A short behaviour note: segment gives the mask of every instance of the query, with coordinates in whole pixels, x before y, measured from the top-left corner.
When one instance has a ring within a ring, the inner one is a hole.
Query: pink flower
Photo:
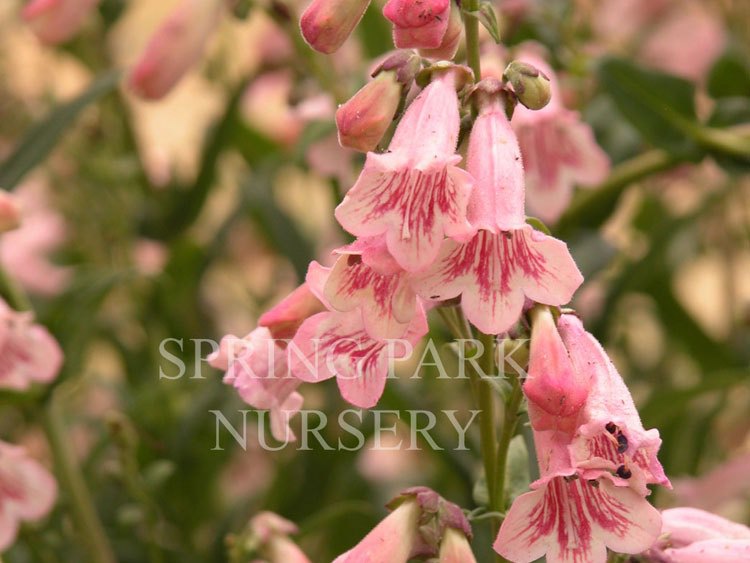
[[[674,494],[679,504],[701,508],[705,510],[714,510],[726,503],[736,501],[739,497],[750,501],[750,451],[735,456],[720,464],[707,473],[698,477],[683,477],[674,481]]]
[[[566,109],[562,104],[562,98],[556,76],[545,60],[528,47],[519,54],[519,59],[536,67],[549,78],[552,94],[550,103],[540,110],[533,111],[519,105],[515,111],[512,122],[517,135],[524,161],[528,205],[530,213],[547,222],[555,222],[568,207],[572,198],[574,185],[593,186],[603,181],[609,173],[610,165],[608,156],[597,144],[590,126],[582,121],[578,113]]]
[[[33,33],[43,42],[49,44],[56,44],[65,42],[78,32],[88,15],[93,11],[99,0],[31,0],[24,7],[22,11],[22,17],[29,25]]]
[[[396,48],[421,48],[434,49],[440,47],[447,30],[450,17],[450,0],[388,0],[383,10],[384,16],[394,24],[393,37]]]
[[[336,120],[339,142],[342,146],[365,152],[375,149],[392,122],[401,100],[402,86],[397,80],[396,71],[386,71],[380,73],[370,82],[362,88],[336,111]]]
[[[638,554],[648,548],[658,536],[661,528],[660,514],[641,495],[627,487],[619,487],[607,481],[588,481],[581,478],[556,476],[538,489],[520,496],[516,499],[507,514],[493,547],[499,554],[515,563],[527,563],[545,555],[549,563],[605,562],[607,558],[606,547],[618,553]]]
[[[506,331],[517,321],[527,298],[546,305],[560,305],[568,302],[583,279],[564,243],[535,230],[524,222],[523,205],[523,178],[518,148],[499,97],[499,83],[490,79],[485,82],[488,91],[470,137],[468,159],[468,171],[477,181],[468,206],[468,217],[474,227],[480,229],[468,242],[446,240],[433,264],[414,275],[414,288],[423,299],[445,300],[461,296],[461,305],[469,321],[485,333],[495,334]]]
[[[417,314],[424,314],[410,283],[406,272],[400,268],[388,254],[383,241],[378,239],[359,240],[360,241],[337,251],[340,255],[330,273],[324,289],[324,294],[331,307],[336,311],[347,312],[357,309],[361,311],[365,330],[374,339],[398,338],[404,335]]]
[[[250,520],[249,527],[253,535],[260,543],[260,551],[268,563],[310,563],[310,561],[302,551],[288,536],[297,533],[297,526],[291,522],[271,512],[261,512]]]
[[[730,563],[748,560],[750,556],[750,528],[705,511],[693,508],[682,507],[662,511],[663,526],[661,536],[648,553],[649,559],[667,563],[716,563],[723,562]]]
[[[534,408],[529,411],[534,430],[573,430],[577,419],[577,414],[585,404],[589,394],[590,374],[586,372],[579,372],[574,367],[558,331],[552,314],[548,308],[537,307],[532,312],[532,330],[528,373],[523,386],[524,393]]]
[[[63,361],[63,354],[58,344],[45,328],[33,322],[31,313],[12,311],[4,301],[0,300],[0,388],[22,391],[29,389],[33,383],[48,383],[57,377]]]
[[[221,0],[181,0],[180,3],[161,25],[152,37],[140,59],[131,72],[128,81],[131,88],[138,96],[154,100],[164,97],[196,62],[202,56],[209,38],[218,23],[225,3]]]
[[[314,49],[323,53],[329,54],[338,50],[350,35],[359,22],[371,0],[313,0],[305,10],[301,18],[300,25],[302,34],[306,42]]]
[[[658,484],[671,487],[657,458],[657,453],[661,444],[658,430],[644,430],[631,396],[621,377],[601,346],[592,335],[586,332],[580,320],[573,315],[562,315],[558,323],[559,330],[576,371],[589,374],[590,387],[587,402],[579,414],[577,431],[570,448],[573,461],[582,479],[597,479],[603,476],[610,479],[619,486],[629,486],[643,495],[648,494],[647,484]]]
[[[463,37],[464,28],[460,10],[456,2],[451,2],[447,28],[438,47],[434,48],[420,48],[419,53],[422,57],[438,60],[451,60],[455,55]]]
[[[64,241],[66,233],[66,226],[62,217],[48,206],[46,191],[42,184],[30,182],[18,188],[14,193],[14,197],[21,210],[21,227],[0,236],[0,263],[28,292],[48,296],[55,295],[62,291],[70,279],[71,270],[56,265],[49,261],[48,255],[56,250]]]
[[[21,220],[20,215],[20,208],[14,196],[6,191],[0,190],[0,234],[18,228],[20,225]]]
[[[450,559],[456,552],[463,555],[472,554],[465,537],[471,537],[471,529],[460,507],[447,501],[431,490],[425,487],[414,487],[404,491],[387,505],[394,511],[369,532],[362,541],[349,551],[336,558],[333,563],[405,563],[413,558],[425,559],[440,556],[439,561],[446,563],[456,562],[469,563],[474,559]],[[460,544],[462,536],[465,545]]]
[[[290,363],[293,374],[303,381],[314,383],[335,377],[343,398],[354,405],[363,408],[370,408],[376,404],[382,395],[392,362],[396,359],[402,359],[410,354],[414,345],[427,333],[428,327],[423,310],[414,317],[401,339],[387,341],[374,339],[368,334],[360,311],[355,310],[347,313],[333,312],[319,313],[306,320],[298,330],[290,346]]]
[[[443,539],[440,545],[440,549],[438,563],[477,563],[468,540],[465,534],[461,531],[454,528],[448,528],[445,532]]]
[[[224,383],[232,385],[247,404],[256,408],[270,411],[271,431],[275,439],[284,442],[295,440],[295,435],[289,427],[289,419],[301,409],[303,398],[296,390],[301,382],[290,374],[288,366],[286,349],[275,339],[267,328],[258,327],[242,339],[229,335],[223,337],[218,350],[207,358],[208,363],[215,368],[225,370]]]
[[[51,474],[37,462],[30,458],[23,448],[0,441],[0,552],[4,551],[14,543],[21,522],[39,520],[49,513],[53,506],[57,496],[57,485]]]
[[[444,236],[466,237],[473,231],[465,217],[471,186],[471,177],[455,165],[461,160],[455,153],[460,125],[456,92],[456,70],[451,69],[442,73],[426,87],[406,111],[385,154],[368,153],[364,168],[358,180],[336,210],[336,218],[346,230],[360,237],[384,236],[388,249],[400,266],[408,271],[416,271],[431,263],[437,255]]]

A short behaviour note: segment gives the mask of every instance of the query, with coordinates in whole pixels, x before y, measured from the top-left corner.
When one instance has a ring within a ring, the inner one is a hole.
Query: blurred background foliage
[[[122,85],[121,70],[131,63],[170,2],[103,0],[97,14],[75,38],[59,48],[42,47],[19,20],[20,2],[2,2],[0,16],[0,186],[8,190],[41,183],[67,223],[67,238],[54,260],[72,270],[71,282],[59,295],[34,298],[39,318],[59,339],[66,353],[64,372],[52,392],[61,405],[68,433],[119,561],[226,561],[226,535],[240,532],[251,515],[262,509],[275,511],[300,524],[299,542],[314,561],[327,561],[347,549],[383,516],[383,503],[402,485],[427,484],[466,508],[474,508],[473,490],[478,471],[477,436],[470,434],[472,452],[451,451],[455,437],[447,427],[434,434],[445,449],[387,453],[311,450],[263,452],[251,428],[245,452],[222,430],[222,451],[216,451],[215,409],[240,426],[242,403],[215,371],[192,359],[204,357],[211,349],[194,341],[249,332],[260,313],[300,283],[309,261],[323,257],[346,237],[333,222],[332,209],[356,176],[362,157],[333,149],[332,109],[366,80],[368,61],[390,48],[390,32],[375,2],[346,50],[331,60],[321,59],[299,42],[295,21],[261,2],[249,2],[246,17],[225,20],[204,60],[163,103],[138,102]],[[521,19],[497,1],[506,45],[533,39],[547,45],[555,67],[563,71],[569,105],[580,110],[613,161],[613,175],[598,188],[578,192],[571,208],[551,230],[568,242],[587,280],[574,304],[592,331],[606,344],[637,400],[646,427],[658,427],[665,442],[660,457],[676,488],[652,496],[658,507],[693,503],[750,524],[750,471],[707,481],[737,459],[750,464],[750,162],[732,150],[720,133],[750,127],[750,17],[746,1],[701,1],[725,32],[725,44],[705,76],[694,80],[663,73],[639,54],[643,28],[629,42],[606,42],[595,31],[596,1],[539,1]],[[64,495],[47,526],[27,528],[6,562],[84,560],[65,510]],[[420,378],[389,383],[379,409],[459,409],[459,420],[467,420],[470,401],[426,369]],[[0,431],[45,452],[33,405],[14,397],[4,397]],[[334,418],[346,407],[332,382],[304,389],[306,408],[322,408]],[[188,370],[182,376],[160,356],[160,341],[179,338]],[[270,27],[289,34],[279,48],[264,46]],[[476,525],[477,547],[490,544],[488,530]],[[336,443],[337,424],[323,431],[328,442]],[[371,435],[373,418],[364,413],[362,431]],[[447,341],[447,334],[436,321],[433,336]]]

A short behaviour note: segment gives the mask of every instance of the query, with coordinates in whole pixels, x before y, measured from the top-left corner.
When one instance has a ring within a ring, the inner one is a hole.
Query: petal
[[[292,392],[283,403],[276,407],[271,409],[270,413],[271,431],[274,438],[280,442],[287,443],[296,440],[296,436],[289,426],[290,419],[301,410],[303,402],[303,396],[296,392]]]
[[[697,542],[685,547],[674,549],[666,549],[664,553],[666,560],[672,563],[736,563],[750,560],[750,540],[734,539],[715,539]]]
[[[640,495],[627,488],[619,488],[606,481],[593,485],[582,479],[567,479],[559,477],[550,481],[544,488],[520,496],[514,502],[501,528],[494,545],[495,551],[517,563],[531,562],[546,553],[548,562],[606,561],[606,548],[623,553],[640,553],[652,545],[661,530],[660,514]]]
[[[397,48],[435,48],[439,47],[448,27],[450,11],[450,0],[427,0],[423,2],[414,2],[410,0],[389,0],[383,10],[384,16],[394,24],[394,42]]]
[[[18,532],[19,524],[18,518],[11,510],[9,503],[4,503],[4,502],[0,504],[0,554],[11,546],[12,546],[15,541]]]
[[[308,284],[304,283],[298,287],[279,303],[260,317],[258,321],[259,326],[269,328],[275,339],[291,339],[302,322],[311,315],[325,310],[325,306],[315,295]],[[309,266],[315,271],[315,266]]]
[[[609,157],[597,143],[592,129],[587,123],[583,122],[577,112],[566,112],[561,118],[560,153],[573,181],[584,186],[592,186],[604,181],[607,177],[611,167]]]
[[[425,299],[444,300],[462,295],[462,306],[468,319],[484,333],[496,334],[506,331],[519,319],[526,297],[547,305],[561,305],[568,302],[582,281],[582,277],[563,242],[536,232],[530,226],[497,235],[482,230],[464,245],[450,240],[445,242],[435,263],[414,278],[413,284],[418,294]]]

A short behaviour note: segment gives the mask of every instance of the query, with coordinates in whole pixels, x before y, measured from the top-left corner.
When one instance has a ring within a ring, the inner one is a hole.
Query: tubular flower
[[[418,48],[435,49],[441,46],[449,24],[451,5],[451,0],[389,0],[384,7],[383,15],[394,24],[393,33],[394,44],[399,48]]]
[[[572,431],[575,427],[578,413],[584,405],[589,395],[590,375],[586,372],[579,372],[574,367],[558,331],[552,314],[548,308],[535,308],[532,312],[533,325],[531,339],[528,374],[523,386],[524,393],[529,401],[534,407],[530,412],[532,426],[537,430],[563,430]]]
[[[433,491],[425,487],[414,487],[404,491],[387,505],[393,512],[368,533],[362,541],[349,551],[336,558],[333,563],[405,563],[413,558],[425,559],[440,556],[439,561],[447,563],[454,561],[470,563],[473,559],[450,559],[454,554],[471,555],[471,550],[466,551],[460,541],[462,536],[465,544],[467,536],[471,538],[471,530],[468,522],[458,506],[445,500]]]
[[[31,313],[13,311],[4,301],[0,300],[0,388],[21,391],[27,390],[35,383],[48,383],[57,377],[63,360],[63,354],[58,344],[45,328],[33,322]]]
[[[532,50],[527,48],[517,55],[522,61],[530,63],[541,71],[549,78],[552,95],[549,104],[536,112],[521,106],[517,107],[511,123],[517,135],[524,161],[528,207],[530,212],[547,222],[555,222],[568,207],[572,198],[574,185],[593,186],[604,180],[609,173],[610,165],[608,156],[597,144],[590,126],[582,121],[578,113],[567,109],[563,106],[558,82],[552,70],[546,62]]]
[[[249,524],[249,528],[252,535],[260,544],[259,550],[265,561],[269,563],[310,563],[310,561],[302,551],[288,536],[297,533],[297,526],[291,522],[272,512],[261,512],[252,518]]]
[[[404,270],[416,271],[432,263],[437,255],[444,236],[466,238],[473,231],[465,216],[471,187],[470,175],[456,166],[460,159],[455,153],[460,124],[455,74],[460,71],[455,67],[439,73],[436,79],[426,87],[406,111],[385,154],[368,153],[364,168],[359,178],[336,210],[336,218],[346,230],[359,237],[384,236],[388,250]]]
[[[595,479],[604,476],[621,486],[629,486],[643,495],[648,494],[647,484],[658,484],[671,487],[657,458],[657,453],[661,444],[658,430],[644,430],[631,396],[621,377],[601,346],[592,335],[585,331],[580,320],[573,315],[562,315],[557,325],[576,371],[589,374],[590,387],[587,402],[579,414],[578,427],[571,445],[571,453],[573,461],[583,479]]]
[[[693,508],[681,507],[662,511],[663,528],[658,540],[647,553],[649,560],[667,563],[694,563],[705,562],[714,563],[746,561],[750,558],[750,527],[733,522],[709,512]]]
[[[332,53],[338,50],[350,35],[361,19],[371,0],[313,0],[306,9],[301,18],[300,25],[302,34],[306,42],[317,51],[328,54]]]
[[[23,448],[0,441],[0,552],[4,551],[14,543],[21,522],[39,520],[48,514],[52,508],[57,496],[57,485],[51,474],[37,462],[29,457]]]
[[[433,49],[425,48],[419,48],[419,54],[424,57],[436,60],[451,60],[455,55],[463,37],[464,28],[460,10],[457,3],[450,1],[450,10],[447,28],[439,46]]]
[[[128,81],[131,88],[138,96],[153,100],[159,99],[165,96],[197,61],[202,55],[211,34],[218,24],[224,5],[223,0],[181,0],[178,6],[167,18],[152,37],[136,66],[132,69]]]
[[[100,0],[31,0],[24,7],[22,11],[22,17],[28,24],[34,34],[43,42],[52,45],[65,42],[76,34],[83,24],[88,16],[94,9]]]
[[[524,222],[523,170],[515,136],[508,122],[500,96],[500,84],[492,79],[483,82],[489,94],[480,102],[480,111],[470,137],[468,153],[468,170],[477,183],[468,206],[468,217],[473,227],[480,230],[467,242],[445,240],[434,264],[415,274],[414,287],[423,299],[445,300],[461,296],[462,307],[468,319],[483,332],[494,334],[506,331],[519,319],[526,298],[546,305],[560,305],[568,302],[583,280],[579,271],[563,242],[535,230]]]
[[[335,311],[345,312],[360,309],[365,330],[373,339],[399,338],[407,331],[412,320],[423,309],[410,285],[405,271],[401,269],[389,255],[381,239],[369,239],[360,241],[337,251],[340,255],[330,273],[324,289],[325,298]]]

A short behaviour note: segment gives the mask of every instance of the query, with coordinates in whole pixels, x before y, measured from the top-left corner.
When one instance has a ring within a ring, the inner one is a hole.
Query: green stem
[[[479,12],[479,0],[465,0],[462,4],[464,15],[464,23],[466,43],[467,59],[467,63],[473,72],[476,83],[481,79],[481,72],[479,42],[479,20],[472,14]]]
[[[507,476],[507,465],[508,453],[511,440],[515,436],[519,417],[518,412],[523,396],[518,374],[514,374],[510,376],[511,380],[512,390],[507,399],[504,410],[504,417],[502,429],[498,445],[496,468],[496,484],[498,491],[498,504],[499,510],[504,512],[506,503],[505,490],[505,483]]]
[[[50,398],[43,416],[43,424],[50,446],[57,470],[57,476],[61,486],[65,491],[75,525],[78,530],[79,537],[91,563],[116,563],[116,559],[104,531],[95,509],[90,495],[79,467],[69,447],[70,440],[65,431],[65,423],[55,395]]]
[[[17,311],[30,311],[32,308],[30,301],[24,292],[16,282],[11,278],[7,274],[3,268],[0,268],[0,292],[6,299],[11,308]]]

